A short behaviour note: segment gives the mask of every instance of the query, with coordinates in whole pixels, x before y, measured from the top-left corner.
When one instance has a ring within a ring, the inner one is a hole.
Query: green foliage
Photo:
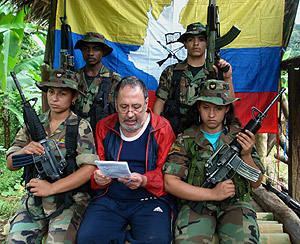
[[[271,158],[273,165],[272,163],[273,168],[272,170],[275,175],[273,175],[275,178],[276,179],[283,183],[288,184],[288,166],[287,164],[278,162],[277,158],[273,156],[276,155],[277,155],[277,148],[278,147],[274,146],[269,154],[270,159]],[[283,152],[283,151],[280,147],[279,149],[282,154]],[[279,180],[278,178],[279,176]]]
[[[20,198],[16,197],[9,198],[3,197],[0,196],[0,216],[1,216],[0,220],[3,219],[12,217],[15,213],[19,207],[20,205]]]
[[[21,185],[21,180],[22,170],[12,172],[7,169],[6,166],[5,152],[6,150],[2,147],[0,145],[0,173],[1,177],[0,186],[0,214],[1,218],[11,217],[15,212],[19,206],[21,197],[24,193],[24,186]]]
[[[12,78],[9,73],[13,69],[17,75],[20,84],[27,100],[33,97],[41,97],[41,91],[35,86],[35,82],[40,80],[41,73],[40,68],[43,63],[43,57],[46,40],[46,30],[40,29],[35,25],[24,22],[25,12],[24,10],[14,14],[14,10],[2,4],[0,7],[0,83],[1,87],[0,92],[0,106],[6,109],[0,115],[0,134],[3,134],[4,128],[4,121],[10,120],[10,139],[11,143],[23,120],[20,95],[16,92],[16,88]],[[0,140],[0,145],[8,144],[8,139],[2,137]],[[35,108],[39,114],[41,110],[41,101],[39,101]],[[6,116],[7,111],[10,111],[10,117]]]
[[[15,71],[24,94],[27,100],[36,97],[41,97],[41,91],[36,87],[35,82],[40,80],[41,73],[40,69],[43,62],[43,58],[46,40],[46,30],[39,29],[36,25],[24,22],[26,11],[21,11],[17,13],[6,5],[0,4],[0,107],[7,109],[10,113],[10,138],[11,144],[14,139],[17,132],[23,122],[23,118],[21,106],[21,98],[9,73],[12,69]],[[1,177],[0,184],[0,214],[1,218],[5,218],[11,216],[19,206],[21,197],[24,193],[24,186],[21,185],[21,180],[22,170],[14,171],[9,171],[6,167],[6,163],[4,143],[4,137],[0,136],[0,173]],[[6,117],[6,111],[0,114],[0,134],[4,135],[3,121]],[[41,113],[41,98],[34,107],[37,113]]]
[[[286,59],[291,57],[295,57],[300,55],[300,24],[295,24],[293,30],[291,37],[289,41],[289,42],[286,52],[287,50],[286,54],[288,54],[282,59]]]

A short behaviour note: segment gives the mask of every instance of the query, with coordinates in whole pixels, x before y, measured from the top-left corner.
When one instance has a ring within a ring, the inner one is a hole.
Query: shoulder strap
[[[78,119],[76,124],[72,125],[67,125],[65,139],[66,154],[66,158],[69,159],[69,157],[76,157],[77,153],[76,154],[77,144],[78,130],[80,122],[82,118],[79,116],[77,116]]]
[[[77,150],[77,144],[78,130],[80,122],[82,118],[79,116],[77,116],[77,123],[72,125],[67,125],[66,128],[65,142],[66,152],[66,156],[67,166],[64,172],[65,172],[66,175],[73,173],[77,166],[76,163],[76,159],[77,153],[76,148]]]
[[[172,96],[171,94],[171,99],[174,100],[179,100],[180,94],[180,81],[183,74],[183,70],[175,70],[173,69],[172,85],[173,91]]]
[[[79,116],[77,116],[77,123],[73,125],[67,125],[65,138],[66,154],[67,168],[66,166],[65,174],[68,175],[72,174],[78,167],[76,163],[77,150],[77,140],[79,132],[78,131],[80,122],[82,118]],[[61,208],[63,209],[65,208],[69,208],[71,205],[73,201],[72,197],[74,192],[76,191],[70,191],[56,195],[56,199],[57,203],[63,203]]]
[[[105,77],[101,78],[102,82],[99,84],[97,97],[94,99],[95,103],[103,103],[105,107],[106,105],[107,107],[107,103],[109,91],[112,80],[113,72],[110,70],[109,69],[110,75],[109,77]]]

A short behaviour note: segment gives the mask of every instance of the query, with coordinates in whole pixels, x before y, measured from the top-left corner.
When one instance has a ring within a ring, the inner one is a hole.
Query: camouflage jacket
[[[83,164],[95,164],[94,160],[99,160],[96,150],[93,135],[89,124],[85,119],[81,119],[78,129],[77,148],[77,153],[76,162],[79,167]],[[46,139],[55,141],[64,156],[66,156],[65,140],[66,128],[67,125],[73,125],[77,123],[77,115],[71,112],[67,119],[61,124],[59,126],[55,131],[51,133],[49,119],[49,110],[47,112],[40,115],[39,118],[44,128],[47,135]],[[8,149],[7,154],[8,155],[19,150],[28,144],[31,140],[29,133],[25,125],[24,124],[17,134],[14,142],[12,146]],[[58,152],[52,143],[48,143],[54,148],[52,148],[55,155],[59,160],[59,156]]]
[[[187,59],[176,64],[171,65],[166,68],[162,73],[160,78],[159,85],[156,91],[156,96],[161,99],[165,101],[169,99],[172,99],[172,95],[174,91],[174,87],[172,86],[174,82],[173,80],[174,72],[181,72],[182,74],[180,81],[180,103],[187,104],[191,97],[197,96],[199,89],[199,84],[205,80],[208,73],[203,67],[194,78],[192,72],[188,70]]]
[[[99,73],[88,88],[87,83],[85,79],[84,71],[85,67],[84,67],[77,71],[79,73],[80,77],[78,88],[86,95],[85,97],[79,94],[79,96],[76,101],[75,109],[84,113],[88,113],[93,103],[95,98],[97,97],[98,93],[99,84],[102,82],[102,78],[107,77],[112,77],[112,79],[109,96],[108,97],[108,103],[112,103],[114,102],[113,97],[115,88],[117,83],[121,80],[121,76],[118,74],[109,70],[109,69],[102,65],[100,69]],[[90,118],[86,118],[89,122],[90,122]]]
[[[178,176],[184,181],[188,182],[191,164],[193,157],[197,157],[197,161],[194,176],[191,183],[196,186],[201,186],[206,179],[206,170],[204,165],[214,152],[213,146],[205,137],[198,126],[191,126],[191,127],[178,136],[171,148],[162,172]],[[249,201],[250,193],[250,184],[248,180],[237,174],[233,177],[233,181],[236,186],[236,201]],[[225,128],[221,134],[217,145],[217,149],[226,144],[230,144],[240,130],[239,126],[231,126]],[[254,161],[261,168],[260,160],[255,148],[254,146],[251,154]]]

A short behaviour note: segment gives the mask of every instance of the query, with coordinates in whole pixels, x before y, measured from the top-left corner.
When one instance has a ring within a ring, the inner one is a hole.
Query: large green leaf
[[[23,22],[26,15],[25,11],[20,11],[16,14],[13,14],[11,9],[6,6],[1,5],[0,8],[1,13],[0,16],[0,79],[1,89],[5,91],[7,86],[7,76],[9,73],[15,66],[18,60],[18,56],[20,53],[22,45],[24,35],[24,31],[31,33],[37,31],[37,26],[33,24]],[[32,62],[31,66],[35,67],[34,70],[36,70],[38,60]]]
[[[6,88],[6,76],[9,71],[14,68],[14,67],[17,62],[17,56],[20,52],[21,46],[21,42],[20,37],[15,31],[11,30],[4,32],[3,33],[4,44],[0,54],[0,59],[1,61],[3,56],[3,60],[1,64],[0,62],[0,67],[2,75],[2,80],[0,80],[2,85],[2,89],[5,90]]]
[[[41,55],[39,56],[28,59],[23,60],[19,63],[15,65],[14,69],[15,73],[19,73],[22,70],[38,70],[42,63],[43,65],[44,55]]]
[[[40,93],[42,92],[36,87],[35,83],[36,81],[40,81],[41,78],[36,75],[35,72],[26,70],[22,70],[21,72],[17,73],[17,78],[22,88],[26,88],[26,93],[30,92],[28,91]],[[16,88],[16,87],[12,78],[10,74],[7,78],[7,90],[15,90]]]
[[[21,110],[18,108],[12,105],[3,105],[3,107],[7,109],[16,115],[17,118],[20,123],[23,124],[24,120],[23,118],[23,114],[22,110]]]

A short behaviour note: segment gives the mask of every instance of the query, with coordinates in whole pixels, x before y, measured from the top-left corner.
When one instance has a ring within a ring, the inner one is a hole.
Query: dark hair
[[[198,35],[196,36],[200,35],[201,36],[202,35],[205,39],[207,42],[207,37],[206,33],[201,33],[199,34],[187,34],[184,39],[185,43],[186,42],[188,38],[192,36],[195,36]]]
[[[62,88],[67,88],[71,90],[72,94],[72,98],[73,97],[78,93],[80,93],[78,91],[69,87],[64,87]],[[45,93],[47,93],[49,88],[51,87],[46,86],[46,90]]]
[[[138,78],[135,76],[128,76],[121,79],[121,80],[117,85],[115,89],[115,91],[114,95],[115,101],[117,100],[118,96],[120,90],[127,86],[134,88],[137,86],[141,88],[144,96],[145,101],[148,97],[148,91],[146,86],[143,81],[142,81]]]
[[[198,104],[202,102],[201,101],[197,101],[193,106],[191,106],[187,112],[187,119],[186,123],[184,127],[187,128],[193,125],[199,125],[202,123],[202,119],[200,122],[199,119],[200,114],[198,108]],[[229,104],[229,111],[225,114],[224,119],[226,122],[224,125],[226,126],[235,125],[241,126],[241,121],[237,118],[235,116],[235,112],[233,104]]]

